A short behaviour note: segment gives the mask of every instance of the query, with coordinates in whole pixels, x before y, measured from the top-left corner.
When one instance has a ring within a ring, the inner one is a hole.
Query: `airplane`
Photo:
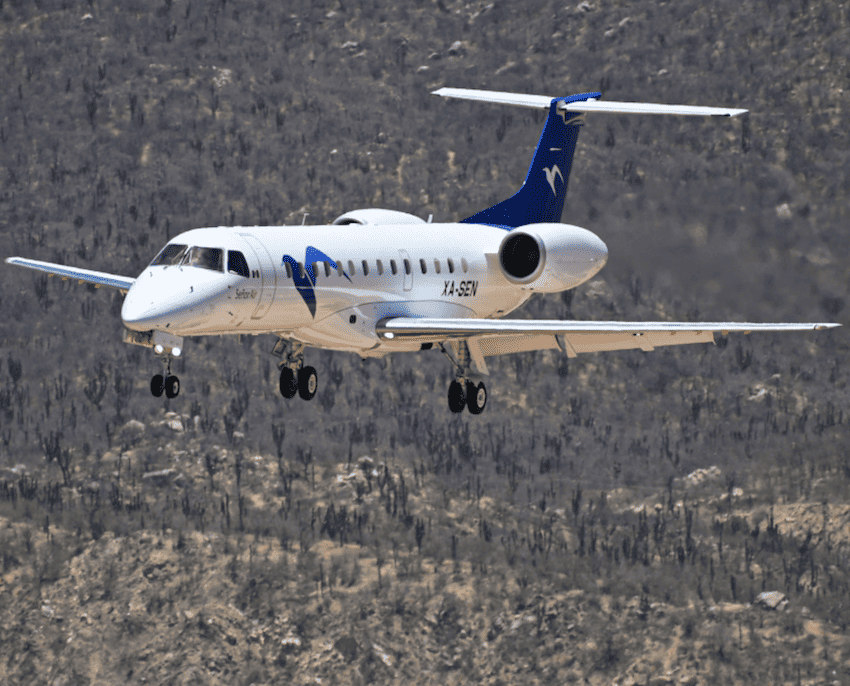
[[[714,333],[826,329],[838,323],[635,322],[505,319],[535,293],[558,293],[586,283],[607,264],[608,247],[595,233],[560,221],[578,135],[588,113],[662,114],[735,117],[746,109],[600,101],[601,92],[554,97],[443,87],[433,95],[549,110],[524,183],[513,196],[458,222],[434,223],[405,212],[373,208],[348,211],[326,226],[213,227],[188,230],[171,239],[138,277],[134,278],[17,257],[6,258],[8,263],[121,291],[126,296],[121,310],[125,342],[153,349],[165,369],[151,378],[151,394],[173,398],[180,394],[180,380],[170,372],[172,361],[183,353],[185,337],[242,334],[273,334],[278,338],[271,352],[279,359],[279,391],[286,398],[313,399],[319,385],[316,369],[304,363],[306,347],[352,352],[366,358],[438,348],[450,361],[455,372],[447,393],[450,411],[480,414],[488,402],[486,357],[542,349],[558,350],[569,357],[588,352],[636,349],[651,351],[657,347],[714,341]]]

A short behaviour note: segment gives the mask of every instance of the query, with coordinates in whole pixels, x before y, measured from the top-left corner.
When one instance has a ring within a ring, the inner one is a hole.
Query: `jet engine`
[[[586,281],[599,271],[607,261],[607,246],[593,233],[580,227],[565,224],[541,223],[519,227],[508,232],[502,240],[498,252],[499,264],[506,279],[527,289],[542,292],[555,292],[572,288]]]

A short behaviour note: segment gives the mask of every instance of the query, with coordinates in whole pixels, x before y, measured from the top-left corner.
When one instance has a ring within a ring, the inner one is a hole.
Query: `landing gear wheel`
[[[473,382],[468,382],[466,391],[467,399],[467,405],[470,412],[475,415],[481,414],[486,407],[487,399],[487,389],[482,381],[476,386]]]
[[[282,367],[280,375],[280,391],[283,397],[288,398],[293,398],[298,390],[298,385],[293,370],[288,367]]]
[[[299,370],[298,375],[298,391],[301,398],[305,400],[310,400],[315,396],[317,389],[318,382],[316,370],[311,366],[306,366]]]
[[[458,413],[462,412],[466,404],[466,391],[464,385],[459,380],[455,380],[450,383],[448,394],[448,402],[450,410],[454,413]]]
[[[165,388],[165,380],[162,374],[158,374],[152,377],[150,385],[151,392],[154,397],[161,397]]]
[[[165,383],[165,393],[168,398],[174,398],[178,396],[180,389],[180,385],[178,377],[171,375],[166,378]]]

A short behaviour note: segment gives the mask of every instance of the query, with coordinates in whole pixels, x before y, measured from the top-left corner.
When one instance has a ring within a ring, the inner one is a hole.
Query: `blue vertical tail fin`
[[[559,108],[558,103],[568,103],[598,98],[602,94],[597,92],[552,99],[549,108],[549,113],[524,183],[517,193],[502,202],[462,220],[465,223],[485,224],[510,228],[535,223],[555,223],[560,222],[579,129],[584,123],[584,114]]]
[[[511,197],[462,221],[468,223],[486,224],[509,229],[533,223],[556,223],[560,221],[579,128],[584,122],[584,112],[599,112],[629,114],[665,114],[695,116],[732,117],[746,113],[745,109],[633,102],[598,101],[601,93],[587,93],[567,97],[553,98],[546,96],[443,87],[431,93],[439,96],[535,108],[548,109],[549,113],[526,178],[520,190]]]

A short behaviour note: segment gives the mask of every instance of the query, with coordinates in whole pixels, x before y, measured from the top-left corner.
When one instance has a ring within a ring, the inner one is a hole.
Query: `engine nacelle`
[[[411,214],[399,211],[372,208],[370,209],[360,209],[345,213],[333,221],[333,225],[348,225],[352,224],[369,226],[407,224],[422,224],[426,223],[424,220]]]
[[[501,270],[506,279],[527,289],[542,292],[557,292],[572,288],[588,280],[602,268],[607,260],[607,246],[593,233],[580,227],[565,224],[542,223],[522,226],[509,231],[501,242],[498,253]]]

